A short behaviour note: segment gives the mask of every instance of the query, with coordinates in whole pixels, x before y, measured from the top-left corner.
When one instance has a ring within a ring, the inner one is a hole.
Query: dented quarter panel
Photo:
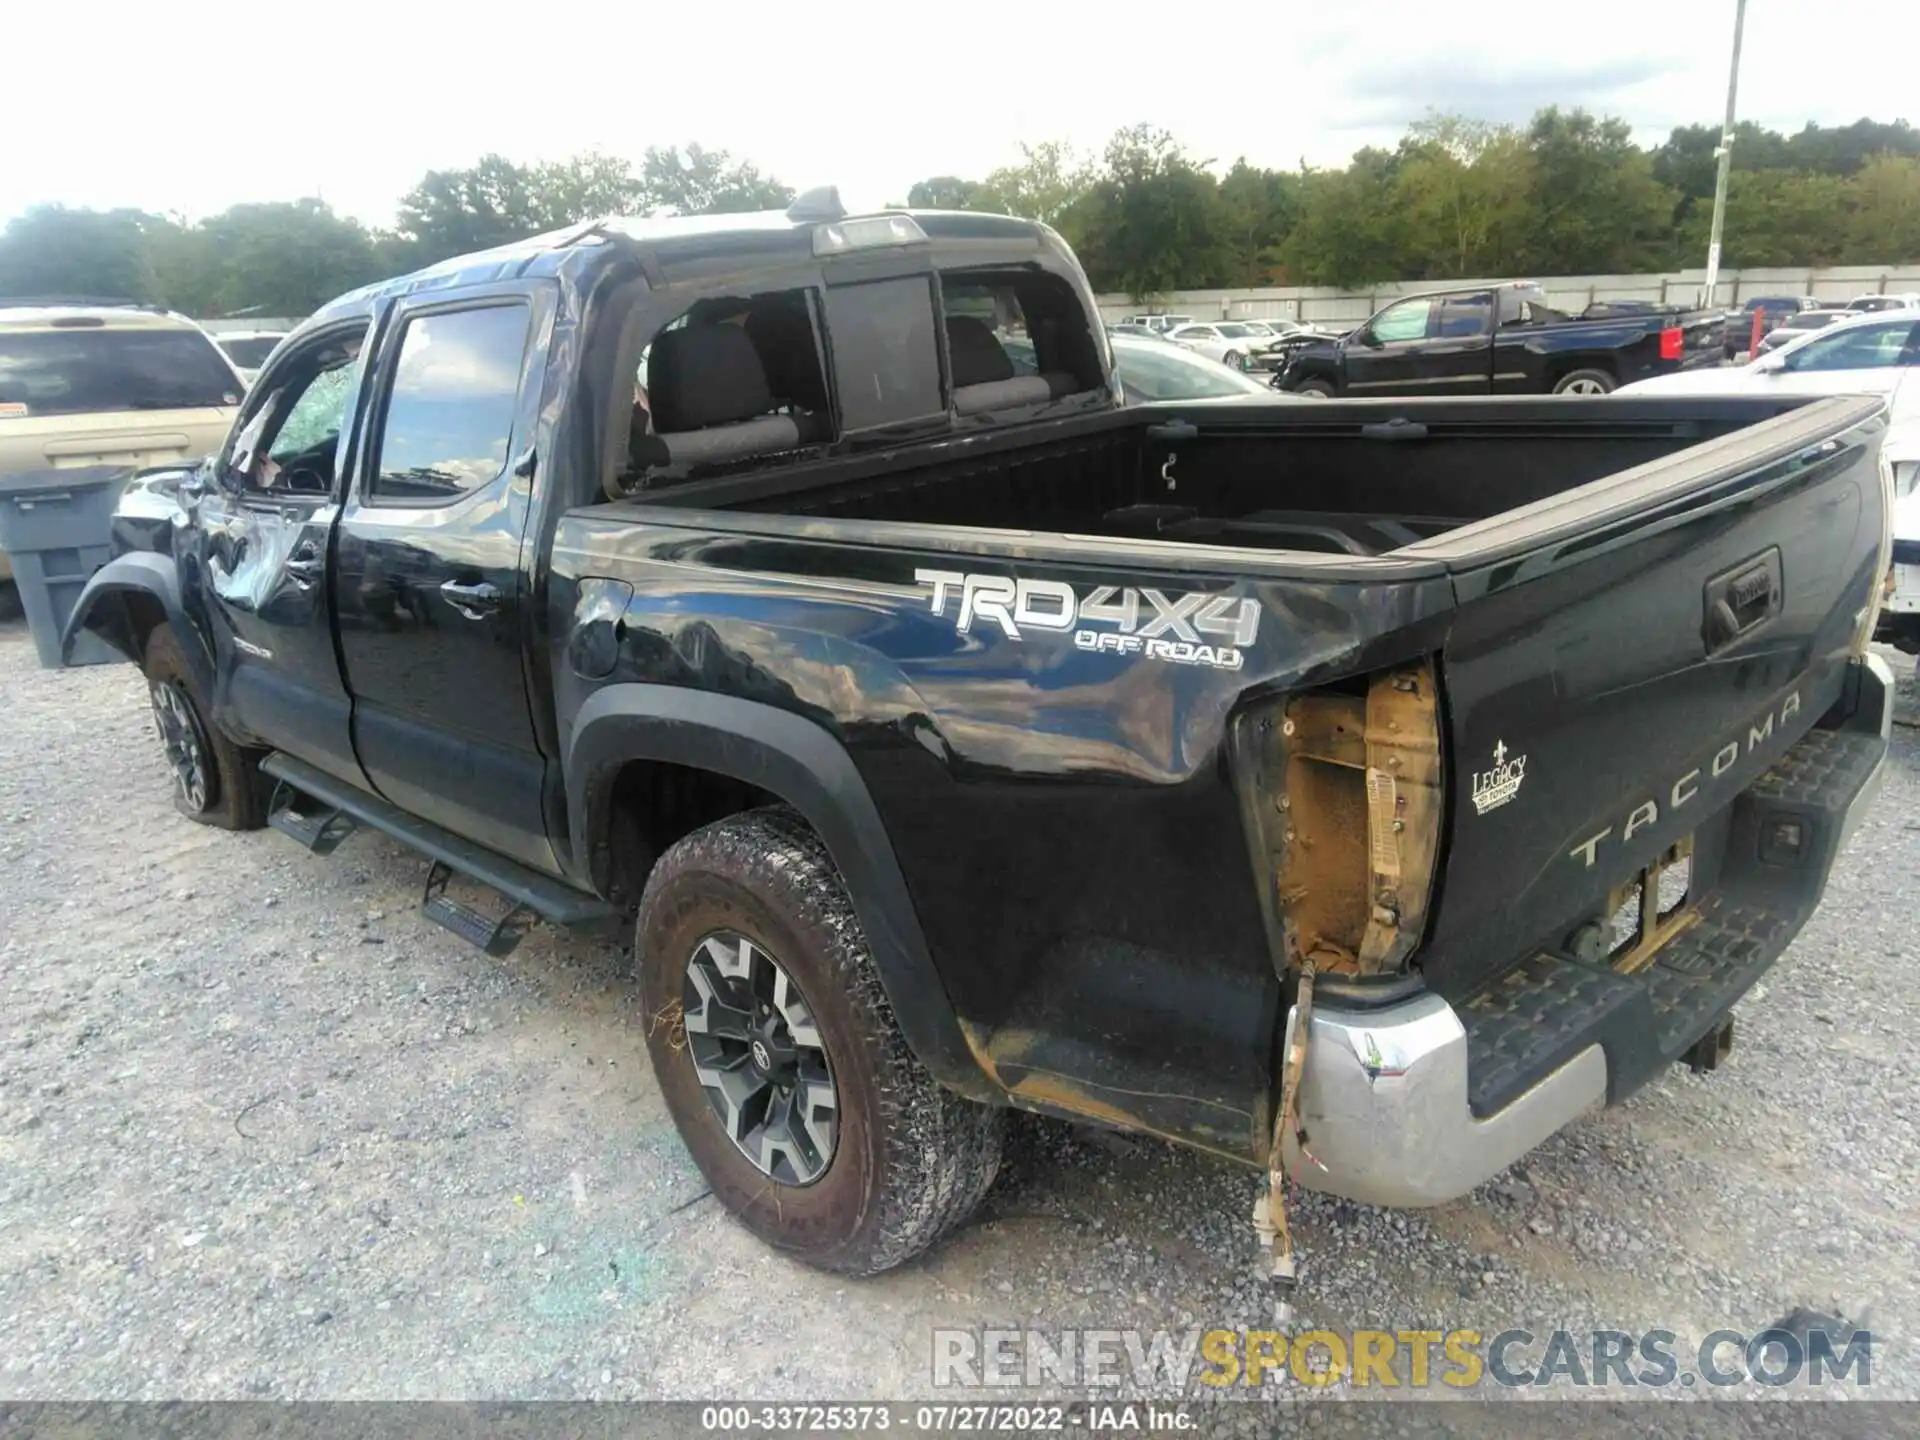
[[[1437,567],[1380,563],[1345,581],[1323,566],[1290,567],[1270,553],[1226,553],[1197,569],[1190,547],[1103,545],[1099,557],[1040,536],[985,540],[977,556],[935,547],[953,532],[809,521],[807,537],[781,535],[771,516],[746,521],[774,533],[740,535],[743,518],[622,508],[575,511],[561,521],[554,549],[553,610],[589,619],[630,586],[610,672],[603,638],[554,668],[562,723],[601,685],[668,685],[743,697],[806,717],[845,745],[877,807],[936,969],[977,1061],[1033,1108],[1112,1118],[1247,1157],[1263,1150],[1277,986],[1224,745],[1230,717],[1247,700],[1432,651],[1443,639],[1452,588]],[[1260,619],[1236,669],[1081,649],[1073,634],[976,618],[964,634],[953,595],[937,614],[933,586],[914,577],[931,568],[1065,584],[1083,598],[1104,586],[1254,601]],[[1078,1025],[1136,1028],[1147,1053],[1119,1066],[1091,1042],[1058,1048]],[[1153,1046],[1191,1050],[1185,1065],[1155,1062]],[[1030,1034],[1013,1019],[1050,1019]]]

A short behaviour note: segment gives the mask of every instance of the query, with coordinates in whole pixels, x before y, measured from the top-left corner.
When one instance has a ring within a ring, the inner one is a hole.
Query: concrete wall
[[[1144,312],[1191,314],[1197,320],[1229,318],[1284,318],[1340,326],[1356,325],[1396,297],[1460,285],[1499,284],[1501,280],[1478,280],[1386,283],[1351,292],[1321,286],[1179,291],[1146,306],[1121,295],[1099,296],[1101,312],[1109,321]],[[1920,262],[1898,266],[1722,271],[1716,287],[1715,303],[1732,308],[1754,295],[1805,295],[1841,306],[1860,293],[1920,292]],[[1704,269],[1659,274],[1540,277],[1553,306],[1576,312],[1595,300],[1640,300],[1692,305],[1704,281]]]

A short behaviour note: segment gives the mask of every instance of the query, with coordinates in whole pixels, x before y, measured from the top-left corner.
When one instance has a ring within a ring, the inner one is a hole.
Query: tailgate
[[[1620,886],[1726,805],[1826,711],[1837,696],[1879,565],[1884,509],[1877,452],[1884,423],[1879,402],[1852,397],[1820,401],[1673,456],[1397,553],[1447,559],[1461,608],[1443,654],[1451,772],[1448,834],[1439,902],[1423,965],[1442,994],[1465,988],[1538,946],[1556,948]]]
[[[1725,355],[1726,317],[1722,311],[1696,311],[1681,318],[1680,323],[1683,333],[1683,351],[1679,368],[1686,369],[1722,364]]]

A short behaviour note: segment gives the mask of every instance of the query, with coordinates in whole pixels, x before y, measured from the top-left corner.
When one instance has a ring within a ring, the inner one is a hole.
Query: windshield
[[[272,336],[240,338],[216,338],[216,342],[234,364],[244,370],[256,370],[262,367],[282,337]]]
[[[0,404],[23,407],[27,416],[236,406],[241,400],[240,384],[209,338],[195,330],[61,329],[52,331],[14,332],[0,330]]]
[[[1112,346],[1116,371],[1127,389],[1148,400],[1188,400],[1247,395],[1273,396],[1270,388],[1220,364],[1178,347],[1129,343],[1116,339]]]

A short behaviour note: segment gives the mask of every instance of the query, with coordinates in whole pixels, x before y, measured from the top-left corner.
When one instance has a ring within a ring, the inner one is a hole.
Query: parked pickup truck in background
[[[1730,1010],[1808,919],[1886,753],[1892,680],[1866,647],[1889,559],[1881,400],[1825,398],[1124,403],[1086,277],[1051,229],[1002,216],[899,212],[847,217],[829,190],[775,214],[585,224],[357,292],[326,307],[275,349],[216,459],[128,487],[115,558],[93,577],[73,620],[143,665],[180,808],[229,828],[270,823],[322,854],[369,825],[429,856],[426,913],[497,954],[532,916],[634,927],[637,1012],[664,1099],[715,1194],[758,1235],[816,1264],[861,1274],[899,1264],[962,1220],[994,1179],[1007,1106],[1154,1134],[1268,1171],[1262,1214],[1284,1280],[1287,1177],[1370,1203],[1429,1206],[1465,1194],[1594,1105],[1624,1099],[1678,1058],[1710,1066],[1726,1052]],[[1028,337],[1030,373],[1017,373],[993,326]]]
[[[1584,317],[1570,317],[1548,306],[1543,288],[1530,281],[1435,292],[1393,302],[1345,337],[1292,347],[1272,383],[1279,388],[1320,396],[1523,394],[1599,395],[1637,379],[1721,361],[1725,320],[1719,311],[1683,312],[1651,307],[1597,306]]]

